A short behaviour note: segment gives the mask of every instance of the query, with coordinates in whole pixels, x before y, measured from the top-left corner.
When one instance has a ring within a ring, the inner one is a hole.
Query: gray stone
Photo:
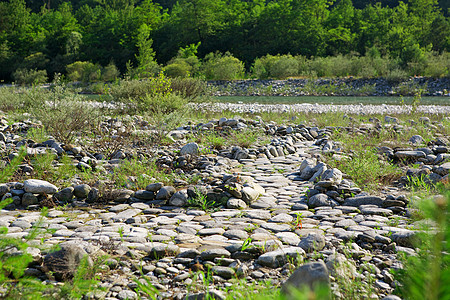
[[[450,171],[450,162],[447,162],[443,164],[436,169],[435,173],[440,174],[438,175],[444,176],[448,175]]]
[[[385,123],[399,124],[399,119],[395,117],[387,116],[386,115],[384,119]]]
[[[321,180],[325,181],[329,181],[333,184],[337,185],[341,183],[343,174],[342,173],[339,169],[335,168],[331,169],[329,169],[324,172],[321,177]]]
[[[310,182],[314,182],[318,180],[327,169],[326,164],[322,162],[320,162],[313,168],[314,173],[310,179],[309,180]]]
[[[350,219],[344,219],[337,222],[336,222],[334,226],[340,228],[347,228],[351,226],[356,226],[357,224],[356,222]]]
[[[155,199],[155,193],[150,191],[144,190],[139,190],[135,192],[133,196],[138,199],[143,200],[151,200]]]
[[[140,213],[141,213],[141,210],[137,209],[128,209],[120,212],[115,216],[112,219],[116,221],[124,221],[135,216]]]
[[[134,191],[126,189],[120,189],[118,190],[114,190],[112,193],[112,197],[115,201],[120,202],[125,202],[129,200],[134,193]]]
[[[170,186],[163,186],[156,195],[156,199],[159,200],[166,200],[170,199],[172,195],[176,192],[176,189],[174,187]]]
[[[246,216],[250,217],[248,218],[263,220],[267,220],[271,218],[271,216],[270,212],[262,210],[248,210],[244,212],[246,213]]]
[[[306,287],[312,290],[320,286],[329,286],[330,282],[328,269],[323,261],[313,262],[307,263],[301,266],[296,270],[294,272],[283,285],[281,291],[286,297],[286,299],[297,299],[293,290],[301,290]]]
[[[169,256],[170,257],[176,256],[180,253],[180,249],[178,246],[169,244],[159,244],[161,245],[156,245],[150,248],[148,252],[148,254],[150,257],[159,259],[165,257]]]
[[[426,154],[424,152],[420,151],[396,151],[394,155],[396,158],[406,160],[411,160],[415,161],[421,158],[425,158],[426,156]]]
[[[388,295],[384,297],[380,300],[402,300],[401,298],[395,295]]]
[[[187,192],[187,190],[181,190],[176,192],[172,195],[172,196],[169,201],[169,205],[180,207],[186,206],[188,197]]]
[[[316,194],[308,199],[308,207],[311,208],[321,207],[326,206],[330,206],[332,205],[331,198],[330,198],[325,194]]]
[[[46,272],[51,271],[55,278],[60,281],[64,280],[69,279],[73,276],[77,269],[81,261],[86,257],[88,264],[91,265],[93,264],[91,259],[85,249],[79,245],[77,245],[77,242],[67,242],[60,244],[60,250],[47,254],[44,258],[43,268]]]
[[[89,185],[85,184],[80,184],[82,185],[77,185],[74,187],[73,194],[75,197],[84,199],[85,197],[86,199],[91,189]]]
[[[285,213],[281,213],[281,214],[276,215],[270,219],[269,218],[269,222],[282,223],[291,223],[293,221],[293,217],[290,215]]]
[[[257,261],[258,264],[272,268],[276,268],[285,264],[291,259],[295,259],[299,256],[305,256],[305,252],[302,248],[298,247],[288,247],[265,253],[260,256]]]
[[[248,205],[256,201],[260,195],[260,193],[256,190],[250,187],[246,187],[248,186],[242,188],[242,200]]]
[[[398,245],[406,247],[413,247],[414,245],[414,241],[416,234],[414,231],[406,230],[405,231],[401,231],[393,233],[390,237],[393,241],[397,243]]]
[[[164,185],[163,183],[159,182],[157,183],[153,183],[146,186],[146,190],[152,192],[158,192]]]
[[[204,251],[200,254],[201,259],[205,261],[211,261],[215,259],[216,258],[220,258],[224,257],[225,258],[229,258],[231,255],[231,253],[225,249],[221,248],[214,248],[216,249],[211,249]]]
[[[211,270],[213,274],[215,274],[223,278],[227,279],[231,279],[235,274],[235,270],[229,267],[219,266],[214,266]]]
[[[277,232],[275,236],[284,244],[290,245],[293,246],[297,246],[300,241],[300,237],[296,234],[292,232]]]
[[[54,194],[54,197],[60,201],[65,202],[70,202],[73,198],[73,192],[74,188],[72,187],[67,187],[58,192],[59,193]]]
[[[99,197],[99,190],[96,188],[92,188],[89,192],[86,201],[88,203],[94,203],[98,201]]]
[[[247,208],[247,206],[245,202],[239,199],[235,198],[230,198],[227,202],[227,208],[232,209],[243,209]]]
[[[355,277],[357,273],[356,267],[353,262],[345,257],[345,255],[338,253],[334,253],[327,257],[326,264],[327,268],[332,276],[340,278],[345,278],[350,279]]]
[[[305,237],[301,238],[300,243],[299,241],[298,247],[302,248],[305,252],[309,252],[320,251],[325,247],[325,239],[323,235],[321,234],[310,233]]]
[[[27,207],[30,205],[33,205],[38,204],[38,199],[34,194],[30,193],[24,193],[22,197],[22,206]]]
[[[9,193],[10,189],[6,184],[0,184],[0,197],[6,194],[7,193]]]
[[[349,206],[358,207],[361,205],[373,205],[382,206],[383,200],[382,198],[374,196],[360,196],[362,197],[357,197],[347,198],[344,202],[343,206]]]
[[[117,294],[117,298],[120,300],[132,300],[137,298],[137,294],[135,292],[128,290],[122,290]]]
[[[414,145],[419,145],[424,143],[424,139],[419,135],[415,135],[413,136],[409,139],[409,142]]]
[[[179,153],[180,156],[189,155],[197,155],[199,151],[199,147],[197,143],[193,142],[191,143],[189,143],[182,147]]]
[[[224,236],[230,239],[244,240],[248,238],[248,234],[246,231],[242,230],[228,230],[224,232],[223,235]]]
[[[361,208],[361,213],[365,215],[374,215],[389,216],[393,215],[393,214],[392,210],[382,208],[374,207],[364,207],[366,208]]]
[[[29,179],[24,181],[24,188],[25,192],[36,194],[53,194],[57,192],[58,190],[56,186],[46,181],[35,179]]]

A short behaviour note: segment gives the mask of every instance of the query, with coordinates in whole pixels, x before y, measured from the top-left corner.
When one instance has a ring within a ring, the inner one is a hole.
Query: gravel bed
[[[229,110],[238,113],[250,113],[273,112],[279,113],[290,112],[297,113],[301,112],[312,113],[340,112],[350,114],[358,114],[362,115],[377,114],[396,114],[411,113],[413,110],[413,106],[409,105],[402,106],[398,105],[365,105],[361,104],[355,105],[312,104],[270,104],[272,105],[264,104],[222,103],[192,103],[191,106],[196,110],[220,112]],[[416,112],[430,114],[450,114],[450,106],[430,105],[420,105],[416,107]]]

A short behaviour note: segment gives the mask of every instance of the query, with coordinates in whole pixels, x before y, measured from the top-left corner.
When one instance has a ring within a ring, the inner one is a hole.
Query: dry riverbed
[[[283,112],[305,112],[312,113],[343,112],[364,117],[356,126],[353,117],[347,117],[350,126],[317,126],[310,124],[264,122],[261,118],[223,118],[182,126],[168,133],[172,143],[162,146],[126,139],[111,153],[93,151],[84,143],[64,144],[48,136],[39,141],[28,133],[39,127],[38,123],[27,121],[12,123],[0,118],[0,145],[3,168],[15,157],[21,156],[20,147],[25,147],[24,158],[15,174],[5,182],[0,182],[0,198],[13,201],[0,212],[0,226],[8,228],[5,237],[22,239],[26,237],[40,218],[40,208],[51,207],[39,225],[45,232],[29,242],[33,261],[24,272],[57,288],[61,282],[70,281],[82,257],[87,256],[91,265],[95,265],[99,288],[83,294],[84,299],[177,299],[204,299],[206,293],[218,299],[238,298],[250,289],[284,288],[285,294],[288,286],[301,288],[319,283],[329,286],[334,299],[369,297],[373,299],[399,299],[392,295],[397,284],[392,272],[403,267],[398,254],[416,255],[413,243],[418,227],[414,202],[418,201],[410,191],[411,177],[432,184],[448,184],[450,165],[449,119],[450,107],[419,106],[416,112],[427,112],[431,117],[411,117],[405,121],[390,114],[411,112],[411,106],[268,105],[215,103],[194,105],[197,109],[221,112],[228,109],[234,113]],[[377,160],[395,167],[397,173],[386,183],[370,189],[357,184],[358,180],[339,168],[339,161],[356,159],[337,137],[339,133],[355,137],[373,137],[385,134],[393,138],[375,146]],[[126,122],[111,118],[103,122],[105,131],[116,137],[129,130]],[[141,117],[129,118],[132,130],[141,136],[155,131]],[[12,294],[11,286],[5,285],[0,290],[0,297]],[[368,116],[373,113],[384,115],[383,120]],[[55,245],[60,245],[60,250],[49,251]],[[258,132],[258,136],[251,136],[250,132]],[[58,173],[66,170],[69,176]],[[13,248],[11,255],[18,254]]]

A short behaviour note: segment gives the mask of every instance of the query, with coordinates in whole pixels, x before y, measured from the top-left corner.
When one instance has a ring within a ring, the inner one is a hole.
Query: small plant
[[[252,240],[250,237],[246,239],[243,243],[241,247],[241,251],[245,251],[247,249],[251,247]]]
[[[302,229],[302,222],[303,218],[302,213],[296,213],[295,229]]]
[[[212,200],[208,200],[207,196],[196,189],[195,192],[195,197],[191,198],[188,199],[188,205],[192,207],[198,207],[205,211],[210,211],[218,208],[221,204],[222,203],[216,203],[216,201]]]
[[[47,138],[47,134],[44,128],[35,127],[31,127],[27,132],[27,137],[37,143],[39,143],[44,142]]]

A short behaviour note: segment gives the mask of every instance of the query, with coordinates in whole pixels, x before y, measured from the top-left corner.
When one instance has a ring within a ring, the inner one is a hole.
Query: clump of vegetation
[[[12,75],[16,83],[20,85],[36,85],[44,83],[48,81],[47,72],[46,70],[42,70],[30,69],[18,68]]]
[[[428,222],[422,222],[424,227],[419,231],[415,232],[417,237],[414,244],[417,248],[418,252],[416,256],[403,256],[404,268],[398,271],[396,278],[400,281],[396,291],[402,298],[409,299],[444,299],[450,295],[450,258],[448,254],[450,250],[450,191],[443,189],[442,194],[431,199],[422,200],[418,205],[419,209],[423,216]]]
[[[344,133],[336,133],[334,137],[347,150],[352,152],[348,158],[342,158],[341,160],[329,159],[326,161],[331,167],[335,167],[351,177],[354,182],[359,186],[373,191],[377,189],[381,183],[387,183],[401,176],[402,172],[400,168],[385,161],[379,157],[375,148],[377,145],[376,143],[377,137],[369,138],[365,135],[352,135]]]
[[[211,53],[205,56],[204,62],[202,66],[202,71],[205,76],[207,80],[230,80],[239,79],[243,78],[244,72],[244,65],[239,59],[234,57],[231,53],[227,52],[224,54],[218,52],[214,53]]]
[[[40,105],[32,109],[32,115],[41,121],[46,131],[60,141],[66,144],[73,142],[77,134],[90,132],[92,127],[98,120],[99,113],[97,109],[84,100],[83,97],[71,91],[61,82],[58,76],[55,79],[52,89],[41,94]]]

